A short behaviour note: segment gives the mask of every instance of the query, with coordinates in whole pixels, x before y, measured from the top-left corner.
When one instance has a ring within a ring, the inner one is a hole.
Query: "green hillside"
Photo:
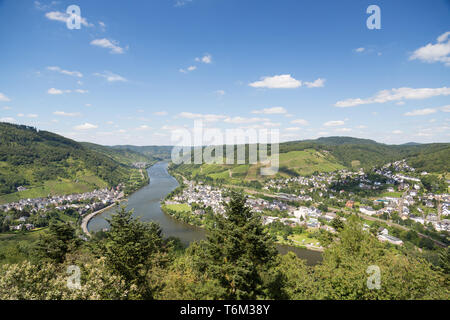
[[[128,165],[132,165],[133,163],[140,162],[144,162],[149,163],[154,162],[154,159],[150,156],[145,155],[147,154],[142,153],[126,148],[118,148],[106,146],[85,142],[79,143],[86,148],[105,155],[114,160],[122,164]]]
[[[311,148],[317,150],[325,150],[331,153],[340,164],[350,168],[356,164],[362,167],[371,167],[402,159],[406,159],[409,163],[419,170],[441,173],[449,172],[450,167],[448,159],[450,159],[450,143],[418,144],[389,145],[378,143],[372,140],[347,137],[328,137],[314,140],[298,141],[288,142],[280,144],[280,153],[299,150],[303,150]]]
[[[424,144],[411,143],[403,145],[389,145],[378,143],[372,140],[347,137],[329,137],[314,140],[296,141],[281,143],[279,147],[280,153],[279,171],[278,176],[286,176],[309,175],[315,172],[328,172],[344,168],[355,169],[362,167],[369,168],[397,160],[406,159],[408,163],[420,171],[425,171],[442,174],[449,174],[450,144],[446,143]],[[229,183],[238,183],[263,179],[268,177],[259,175],[261,165],[205,165],[182,164],[182,165],[172,167],[187,177],[209,179]],[[248,161],[248,145],[245,145],[246,158]]]
[[[322,152],[311,149],[306,149],[299,151],[292,151],[280,154],[279,161],[279,171],[277,175],[283,177],[302,175],[309,175],[315,172],[326,172],[338,170],[344,168],[332,155],[327,152]],[[260,176],[260,170],[263,165],[259,164],[226,165],[216,164],[205,164],[201,165],[189,164],[182,164],[178,166],[173,166],[180,173],[191,178],[200,178],[221,181],[225,183],[234,183],[238,184],[244,181],[248,182],[267,178],[267,176]]]
[[[87,148],[81,144],[53,133],[38,130],[32,127],[4,123],[0,123],[0,202],[15,201],[21,198],[42,197],[52,194],[65,194],[83,192],[108,186],[114,186],[122,182],[128,182],[133,172],[137,170],[127,166],[105,155]],[[26,191],[16,192],[19,186],[26,187]]]
[[[142,146],[121,145],[111,147],[117,150],[125,150],[141,154],[151,160],[157,161],[158,160],[170,160],[171,156],[171,152],[173,148],[172,146]]]

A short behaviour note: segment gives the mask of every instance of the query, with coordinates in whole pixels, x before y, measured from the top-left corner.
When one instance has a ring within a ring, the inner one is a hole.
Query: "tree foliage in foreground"
[[[195,242],[186,250],[173,245],[171,240],[162,238],[160,227],[156,224],[142,222],[123,209],[113,215],[110,221],[111,229],[105,236],[81,246],[73,246],[73,239],[67,226],[54,226],[46,239],[41,241],[40,246],[48,257],[37,261],[0,266],[0,299],[338,299],[364,300],[375,299],[450,299],[449,286],[449,249],[440,251],[439,266],[434,266],[417,255],[404,252],[380,242],[368,231],[363,231],[360,220],[349,218],[337,235],[339,240],[332,243],[323,253],[323,262],[315,266],[308,266],[293,253],[282,255],[277,254],[272,239],[266,234],[260,221],[245,205],[245,196],[233,193],[224,216],[215,216],[214,227],[205,241]],[[67,288],[67,268],[70,264],[81,268],[81,289],[75,290]],[[380,289],[371,289],[367,286],[369,275],[367,271],[369,266],[377,266],[380,271]]]
[[[201,242],[197,250],[193,250],[193,254],[198,255],[196,265],[199,272],[204,272],[210,277],[217,280],[224,291],[223,299],[255,299],[261,296],[265,289],[264,276],[275,264],[277,252],[272,237],[264,230],[260,218],[253,213],[250,208],[245,205],[246,197],[238,193],[232,193],[230,202],[226,206],[225,216],[215,214],[214,227],[209,230],[209,234],[206,241]]]
[[[127,211],[122,207],[118,212],[111,217],[108,221],[110,225],[110,230],[107,234],[106,239],[100,243],[100,250],[101,254],[106,260],[106,264],[113,273],[122,277],[130,287],[134,285],[138,288],[139,293],[136,298],[149,299],[153,298],[156,288],[154,284],[148,282],[152,272],[164,266],[168,261],[168,256],[167,247],[162,237],[162,231],[159,225],[155,223],[144,223],[132,216],[132,211]]]

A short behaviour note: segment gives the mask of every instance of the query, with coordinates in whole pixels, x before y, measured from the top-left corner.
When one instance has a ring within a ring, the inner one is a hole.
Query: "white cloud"
[[[274,123],[276,122],[266,121],[268,122],[264,122],[263,125],[265,127],[278,127],[282,124],[278,122]]]
[[[81,89],[76,89],[75,92],[83,94],[87,93],[90,91]]]
[[[18,117],[23,117],[32,118],[36,118],[39,116],[36,114],[26,114],[26,115],[22,113],[17,114]]]
[[[1,109],[6,110],[10,110],[13,109],[9,106],[5,106]]]
[[[59,68],[61,67],[55,66],[51,66],[47,67],[48,70],[53,71],[59,72],[59,73],[71,76],[79,77],[79,78],[83,77],[82,73],[81,73],[77,71],[70,71]]]
[[[324,87],[324,82],[325,84],[326,79],[319,78],[312,82],[305,82],[305,85],[309,88],[313,88]]]
[[[252,118],[247,118],[238,116],[236,117],[229,117],[224,120],[224,122],[228,123],[237,124],[253,123],[258,122],[265,122],[270,120],[266,118],[256,118],[258,117]]]
[[[169,113],[165,111],[158,111],[160,112],[155,112],[154,115],[161,116],[165,116]]]
[[[431,108],[427,108],[423,109],[420,109],[414,110],[410,112],[407,112],[403,115],[408,116],[420,116],[432,114],[436,112],[438,110]]]
[[[450,88],[445,87],[439,88],[413,88],[404,87],[400,88],[396,88],[389,90],[383,90],[378,92],[375,96],[368,98],[364,99],[358,98],[352,98],[336,102],[335,107],[352,107],[360,105],[376,103],[384,103],[392,101],[397,101],[405,99],[424,99],[436,96],[444,95],[445,96],[450,95]]]
[[[191,2],[193,1],[191,0],[176,0],[175,4],[173,5],[176,7],[182,7]]]
[[[450,30],[441,35],[437,39],[437,43],[434,44],[430,43],[416,50],[412,54],[409,59],[412,60],[420,60],[428,63],[441,62],[445,64],[446,66],[450,66]]]
[[[334,130],[337,132],[350,132],[353,130],[350,128],[338,128]]]
[[[222,119],[226,119],[227,117],[223,115],[211,114],[200,114],[188,112],[182,112],[178,114],[179,117],[189,119],[199,119],[208,122],[216,122]]]
[[[262,77],[260,81],[257,81],[249,84],[249,86],[256,88],[277,88],[277,89],[281,88],[285,89],[290,88],[297,88],[301,86],[302,85],[301,81],[295,79],[289,74],[286,74],[282,75],[277,75],[270,77]]]
[[[287,112],[287,110],[283,107],[274,107],[270,108],[266,108],[259,110],[253,110],[252,113],[255,114],[286,114]]]
[[[48,94],[55,95],[59,95],[63,94],[63,91],[58,89],[52,88],[50,88],[47,92]]]
[[[7,102],[11,101],[10,98],[8,98],[5,94],[1,93],[0,94],[0,101]]]
[[[199,58],[200,57],[195,58],[195,61],[200,62],[207,64],[210,64],[212,61],[212,56],[209,54],[205,54],[204,56]]]
[[[15,123],[16,121],[14,118],[10,117],[2,117],[4,118],[0,118],[0,122],[2,122]]]
[[[360,47],[354,50],[359,53],[360,53],[366,50],[365,49],[364,47]]]
[[[404,132],[400,130],[395,130],[391,132],[394,134],[401,134]]]
[[[85,123],[74,127],[75,130],[87,130],[94,129],[98,128],[98,126],[90,123],[85,122],[87,123]]]
[[[101,48],[106,48],[111,50],[110,53],[119,54],[123,54],[125,50],[125,49],[119,46],[119,42],[114,40],[111,40],[104,38],[100,39],[96,39],[91,41],[90,44],[96,46],[103,47]]]
[[[137,128],[136,129],[136,130],[141,131],[145,131],[153,129],[147,125],[142,125]]]
[[[91,107],[92,105],[93,104],[88,104],[90,103],[84,105],[87,107]]]
[[[171,131],[174,130],[181,129],[184,127],[176,126],[165,125],[160,128],[163,130],[167,130]]]
[[[227,93],[223,90],[216,90],[215,93],[219,96],[223,96]]]
[[[329,121],[324,123],[323,125],[328,127],[333,126],[340,126],[345,124],[345,122],[341,120],[337,120],[333,121]]]
[[[297,127],[289,127],[284,130],[288,131],[292,131],[290,132],[295,131],[299,131],[303,128]]]
[[[359,125],[355,128],[362,129],[364,129],[368,127],[364,125]]]
[[[446,112],[450,112],[450,105],[446,105],[448,106],[444,106],[440,108],[441,111]]]
[[[95,76],[103,77],[104,78],[109,82],[125,82],[129,81],[125,78],[117,74],[115,74],[109,71],[105,71],[102,73],[94,73]]]
[[[81,114],[77,112],[73,113],[69,113],[62,111],[56,111],[52,113],[55,114],[53,115],[68,117],[76,117],[81,116]]]
[[[56,1],[52,1],[51,4],[42,4],[42,3],[38,1],[34,1],[35,8],[41,11],[45,11],[49,9],[55,4],[56,4]]]
[[[67,19],[71,18],[71,14],[70,16],[69,14],[57,11],[50,11],[52,12],[47,12],[45,15],[46,18],[50,20],[57,21],[65,23],[67,22]],[[84,17],[80,17],[80,22],[83,26],[87,27],[91,27],[94,25],[92,24],[87,22],[87,21]]]
[[[178,70],[182,73],[187,73],[195,70],[198,68],[195,66],[190,66],[186,69],[180,69]]]
[[[98,23],[100,27],[102,32],[105,32],[106,30],[106,24],[104,22],[100,21]]]
[[[294,119],[296,120],[292,120],[291,123],[294,124],[303,125],[307,125],[309,124],[308,121],[307,121],[303,119]]]

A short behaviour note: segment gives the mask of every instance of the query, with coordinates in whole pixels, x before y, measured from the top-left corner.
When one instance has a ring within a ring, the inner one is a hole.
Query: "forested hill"
[[[147,156],[146,154],[138,152],[128,148],[117,148],[108,146],[104,146],[92,143],[84,142],[79,143],[88,149],[89,149],[107,156],[112,159],[120,163],[127,165],[132,165],[133,163],[142,162],[151,163],[155,161],[152,156]]]
[[[103,154],[94,151],[77,142],[47,131],[41,131],[29,126],[0,123],[0,195],[14,193],[20,185],[28,189],[27,196],[34,197],[45,196],[50,193],[62,193],[83,192],[100,187],[113,186],[129,179],[131,168]]]
[[[123,145],[118,145],[110,147],[117,150],[126,150],[136,152],[141,154],[154,161],[161,160],[170,160],[171,156],[171,152],[174,146],[143,146]]]
[[[283,153],[308,149],[323,150],[329,151],[335,158],[341,164],[348,167],[356,166],[367,167],[384,164],[393,161],[402,159],[406,159],[410,165],[419,170],[442,173],[449,172],[450,168],[450,143],[444,143],[422,144],[411,143],[400,145],[388,145],[367,139],[361,139],[349,137],[329,137],[313,140],[309,140],[288,142],[280,144],[280,152]]]

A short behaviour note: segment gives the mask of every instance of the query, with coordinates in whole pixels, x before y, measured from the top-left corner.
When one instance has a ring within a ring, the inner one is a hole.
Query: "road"
[[[87,226],[90,220],[97,215],[115,206],[117,204],[115,203],[111,205],[102,209],[89,214],[85,216],[82,220],[81,227],[83,231],[87,236],[91,237],[91,235],[88,230]]]
[[[358,214],[368,220],[382,222],[380,223],[385,223],[390,226],[392,226],[408,231],[413,230],[407,227],[397,224],[393,222],[377,218],[360,213]],[[448,246],[444,243],[439,241],[432,238],[428,236],[417,232],[418,236],[423,238],[427,238],[431,240],[437,245],[441,247],[445,248]]]

